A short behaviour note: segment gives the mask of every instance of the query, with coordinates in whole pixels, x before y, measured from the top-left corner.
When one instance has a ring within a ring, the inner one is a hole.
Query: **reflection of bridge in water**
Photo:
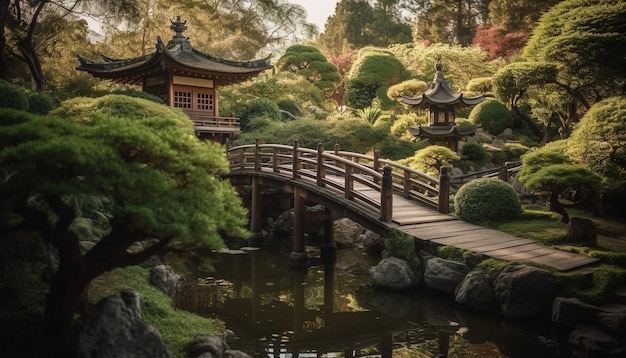
[[[314,267],[291,269],[272,246],[271,250],[261,249],[233,250],[218,254],[215,260],[216,276],[199,283],[187,283],[177,292],[175,299],[177,307],[208,316],[216,315],[228,322],[228,327],[245,336],[246,344],[231,344],[231,348],[242,350],[256,357],[320,357],[326,353],[329,358],[334,353],[346,357],[369,357],[392,358],[399,349],[409,349],[409,356],[434,357],[446,357],[452,347],[458,355],[460,344],[488,347],[493,351],[513,350],[522,354],[530,349],[528,343],[518,338],[520,333],[503,330],[496,317],[481,313],[459,311],[451,298],[428,291],[411,294],[375,291],[336,267],[353,261],[362,254],[346,257],[342,255],[353,255],[352,250],[339,250],[337,261],[314,261]],[[363,267],[370,265],[364,261]]]
[[[392,230],[398,230],[415,238],[420,245],[448,245],[473,251],[491,257],[510,261],[533,262],[549,266],[559,270],[569,270],[595,263],[598,259],[545,246],[532,240],[515,237],[499,231],[488,229],[462,221],[449,214],[450,177],[448,168],[442,168],[438,179],[389,160],[381,159],[377,152],[372,156],[342,151],[337,146],[331,151],[325,151],[321,144],[316,150],[299,147],[297,140],[293,146],[273,144],[256,144],[229,148],[230,171],[227,175],[233,185],[251,185],[251,221],[250,228],[253,242],[262,239],[262,218],[261,195],[263,188],[273,188],[293,195],[294,214],[292,264],[297,266],[307,261],[304,246],[304,226],[307,221],[318,220],[323,221],[328,240],[321,250],[334,251],[333,232],[333,217],[346,217],[383,236]],[[324,205],[326,211],[322,213],[309,213],[304,208],[309,203]],[[508,177],[506,169],[502,176]]]

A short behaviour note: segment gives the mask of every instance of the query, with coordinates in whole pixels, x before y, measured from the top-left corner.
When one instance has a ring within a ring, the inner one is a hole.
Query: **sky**
[[[288,0],[288,2],[300,5],[306,9],[307,13],[307,21],[317,25],[320,32],[322,32],[326,23],[327,18],[333,14],[335,10],[336,5],[340,0]]]

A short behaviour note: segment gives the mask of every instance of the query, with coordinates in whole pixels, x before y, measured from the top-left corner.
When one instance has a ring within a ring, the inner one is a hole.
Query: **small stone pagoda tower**
[[[224,59],[205,53],[193,48],[189,40],[182,34],[188,26],[177,17],[176,21],[171,21],[171,29],[176,33],[166,45],[157,37],[156,51],[145,56],[123,59],[116,59],[102,55],[103,62],[95,62],[78,56],[81,65],[76,68],[91,74],[95,77],[125,84],[140,85],[143,91],[160,97],[170,106],[180,108],[191,118],[198,136],[223,143],[240,131],[239,119],[234,117],[223,117],[219,114],[218,91],[219,86],[233,84],[245,81],[273,67],[269,62],[269,58],[249,61],[236,61]]]
[[[443,73],[443,66],[440,55],[438,55],[436,65],[436,75],[428,90],[423,94],[416,97],[403,97],[403,103],[411,106],[415,108],[427,108],[429,113],[428,117],[429,121],[428,126],[409,127],[409,132],[415,137],[426,140],[432,145],[438,145],[445,146],[454,151],[458,151],[458,141],[475,134],[477,127],[473,125],[469,126],[457,127],[455,121],[455,110],[458,108],[464,108],[468,106],[473,106],[483,101],[484,95],[472,97],[464,97],[462,93],[456,93],[445,79]]]

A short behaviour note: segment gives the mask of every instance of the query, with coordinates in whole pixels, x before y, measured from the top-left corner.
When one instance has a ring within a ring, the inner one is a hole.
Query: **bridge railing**
[[[338,144],[333,151],[325,151],[323,145],[319,144],[317,149],[302,148],[296,140],[293,146],[274,144],[263,144],[258,141],[254,144],[238,146],[227,149],[231,172],[242,170],[263,171],[280,174],[296,179],[302,179],[341,194],[346,198],[362,206],[379,213],[382,221],[392,220],[392,204],[393,192],[397,192],[406,198],[414,199],[436,208],[443,213],[448,213],[449,194],[448,168],[442,168],[442,173],[439,179],[430,176],[389,160],[381,159],[377,151],[373,156],[339,150]],[[380,200],[354,189],[355,183],[359,183],[380,193]]]

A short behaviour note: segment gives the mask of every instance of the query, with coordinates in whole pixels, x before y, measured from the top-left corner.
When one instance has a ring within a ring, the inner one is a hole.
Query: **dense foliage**
[[[164,251],[173,241],[201,242],[213,248],[222,247],[222,234],[245,236],[246,212],[234,188],[216,176],[227,169],[223,147],[198,140],[193,134],[191,127],[168,117],[168,107],[162,106],[162,111],[149,116],[134,116],[123,110],[154,102],[122,96],[110,96],[100,102],[91,115],[77,119],[67,111],[65,117],[32,115],[21,111],[1,109],[0,160],[4,179],[0,188],[0,204],[2,208],[2,234],[16,237],[25,232],[38,233],[42,239],[58,250],[59,267],[52,281],[46,309],[46,319],[52,333],[62,334],[71,322],[81,295],[92,279],[116,267],[138,264],[152,255]],[[90,250],[81,255],[78,233],[73,228],[82,213],[77,203],[90,198],[108,198],[112,203],[108,214],[110,228]],[[143,250],[127,250],[136,241],[144,241]],[[133,107],[128,104],[128,100],[137,102]]]
[[[463,185],[456,193],[454,199],[455,214],[464,220],[474,223],[497,223],[509,221],[518,217],[522,210],[520,201],[516,192],[509,184],[497,178],[480,178],[469,182]]]
[[[474,107],[470,113],[469,120],[476,125],[480,127],[485,131],[493,135],[498,135],[508,128],[512,128],[514,123],[514,118],[505,106],[497,100],[493,99],[487,99]]]

